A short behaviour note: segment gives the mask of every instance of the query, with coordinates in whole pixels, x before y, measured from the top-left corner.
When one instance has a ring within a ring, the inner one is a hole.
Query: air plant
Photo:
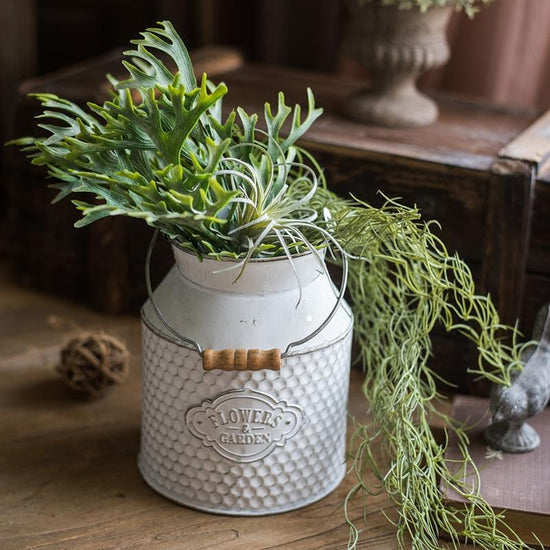
[[[45,111],[40,116],[47,137],[18,139],[14,142],[27,152],[35,165],[46,166],[59,192],[56,201],[77,192],[95,196],[94,202],[73,201],[83,214],[78,227],[108,216],[123,215],[140,218],[198,257],[235,258],[243,270],[250,258],[287,256],[323,248],[345,252],[350,264],[349,290],[355,315],[355,334],[365,375],[363,389],[373,422],[363,425],[356,421],[350,473],[357,481],[349,496],[374,490],[364,482],[364,468],[369,466],[398,508],[397,538],[402,549],[408,534],[416,550],[437,549],[439,530],[447,530],[454,544],[465,539],[486,550],[527,548],[504,524],[477,492],[450,472],[444,460],[445,443],[436,442],[427,420],[438,411],[438,375],[429,365],[432,329],[438,324],[475,342],[479,359],[470,372],[494,382],[509,384],[514,370],[521,368],[519,335],[514,328],[503,326],[489,297],[477,295],[469,267],[456,255],[450,254],[436,235],[433,224],[423,221],[419,211],[389,200],[379,209],[351,198],[342,199],[326,188],[322,171],[313,157],[296,143],[321,114],[309,89],[307,110],[303,118],[300,107],[288,108],[281,92],[275,109],[266,103],[261,126],[257,114],[250,115],[240,108],[223,116],[222,101],[228,90],[224,84],[213,84],[205,77],[197,84],[186,47],[169,22],[161,22],[159,27],[146,30],[125,55],[129,78],[120,82],[112,77],[113,97],[102,105],[88,104],[88,110],[50,94],[36,94]],[[439,490],[440,481],[455,488],[467,501],[463,510],[447,510]],[[455,430],[460,441],[463,463],[475,469],[468,452],[466,432],[443,417],[448,431]],[[356,548],[359,532],[351,520],[349,548]],[[175,65],[175,73],[158,57],[160,53]],[[384,449],[384,460],[376,460],[375,446]]]

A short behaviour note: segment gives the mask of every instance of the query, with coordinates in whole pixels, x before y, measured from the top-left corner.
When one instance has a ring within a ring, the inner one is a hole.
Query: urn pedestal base
[[[437,119],[439,112],[436,103],[413,87],[405,90],[398,89],[391,92],[376,90],[365,90],[350,97],[346,100],[344,111],[347,116],[365,123],[379,126],[396,127],[418,127],[430,125]]]

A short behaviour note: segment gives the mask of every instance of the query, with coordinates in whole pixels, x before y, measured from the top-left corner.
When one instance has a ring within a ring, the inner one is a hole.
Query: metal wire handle
[[[169,323],[160,310],[154,299],[153,294],[150,275],[150,270],[152,254],[157,241],[160,230],[156,229],[151,240],[147,251],[145,263],[145,278],[148,297],[158,318],[168,331],[178,339],[187,344],[192,346],[201,356],[204,350],[198,342],[183,335]],[[306,343],[318,335],[330,322],[338,310],[343,300],[348,278],[348,259],[346,255],[342,253],[342,266],[343,272],[336,303],[327,317],[320,326],[305,337],[290,343],[280,357],[285,358],[290,354],[290,350],[295,347]]]
[[[190,345],[201,355],[203,350],[199,343],[192,339],[186,337],[174,328],[172,326],[166,319],[157,305],[153,296],[150,274],[150,268],[152,255],[160,230],[156,228],[151,240],[147,251],[145,263],[145,278],[148,297],[158,318],[169,332],[178,339]]]

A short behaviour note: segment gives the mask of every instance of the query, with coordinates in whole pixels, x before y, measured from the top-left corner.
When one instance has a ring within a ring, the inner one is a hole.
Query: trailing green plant
[[[280,93],[275,110],[266,103],[261,129],[257,116],[238,109],[222,116],[222,102],[228,87],[210,83],[205,77],[197,84],[187,50],[170,23],[164,21],[158,28],[148,29],[125,56],[129,78],[120,82],[110,76],[114,95],[102,105],[90,104],[88,111],[50,94],[36,95],[44,108],[41,125],[47,136],[15,140],[37,165],[46,166],[59,192],[56,201],[73,193],[92,194],[96,202],[73,201],[83,214],[79,227],[104,217],[122,215],[140,218],[198,256],[237,258],[243,270],[251,257],[287,256],[326,247],[344,252],[350,260],[349,290],[355,312],[355,333],[365,374],[363,389],[374,422],[365,425],[355,422],[352,469],[357,483],[349,495],[376,490],[365,483],[364,467],[370,467],[399,510],[396,525],[400,548],[409,536],[416,550],[438,549],[438,530],[448,530],[455,545],[462,537],[485,549],[517,550],[528,547],[508,533],[501,515],[494,513],[476,489],[451,472],[444,460],[445,443],[435,441],[428,420],[438,413],[437,373],[429,367],[432,329],[438,324],[475,342],[480,360],[470,371],[488,380],[509,385],[514,370],[521,368],[519,335],[514,328],[502,326],[490,298],[476,294],[470,269],[458,256],[451,254],[416,210],[389,200],[379,209],[352,199],[342,199],[327,189],[319,166],[310,154],[295,144],[321,113],[308,90],[308,109],[303,121],[300,107],[289,108]],[[443,506],[439,480],[460,492],[468,503],[463,510],[449,510]],[[455,430],[460,442],[463,467],[475,468],[468,453],[466,432],[443,416],[448,431]],[[359,531],[350,519],[350,548],[356,548]],[[384,461],[376,460],[375,447],[384,449]],[[502,338],[503,331],[509,333],[508,345]],[[160,53],[170,60],[165,63],[159,59]]]
[[[400,9],[419,9],[424,12],[433,7],[440,7],[453,6],[458,11],[464,10],[464,11],[469,17],[473,17],[481,8],[484,5],[492,2],[494,0],[356,0],[359,4],[363,4],[376,2],[382,5],[395,5]]]
[[[368,467],[397,506],[397,536],[402,549],[408,536],[415,550],[439,549],[438,534],[442,529],[451,535],[455,547],[461,539],[487,550],[528,548],[506,528],[503,514],[495,513],[479,494],[479,488],[465,477],[465,471],[478,472],[468,453],[466,429],[453,425],[437,406],[440,397],[436,384],[441,378],[430,368],[431,344],[430,334],[437,324],[442,324],[448,332],[456,331],[475,343],[478,353],[478,363],[470,368],[471,373],[492,382],[509,385],[511,373],[521,367],[520,356],[524,344],[520,344],[517,330],[502,325],[489,297],[476,295],[470,268],[457,256],[449,254],[441,240],[431,231],[432,224],[423,222],[418,210],[388,200],[380,209],[357,201],[346,201],[323,189],[317,196],[325,195],[325,204],[332,212],[330,231],[346,252],[355,258],[350,264],[348,288],[352,298],[361,363],[365,369],[364,390],[374,422],[367,424],[355,424],[352,446],[354,453],[352,468],[356,483],[349,496],[360,492],[371,493],[377,489],[365,483],[364,466]],[[446,443],[438,443],[430,427],[430,421],[439,416],[457,436],[463,461],[459,474],[453,473],[444,459]],[[439,482],[460,493],[469,504],[464,510],[448,509],[443,503]],[[358,534],[356,526],[349,520],[352,535],[350,549],[355,547]],[[384,448],[384,461],[377,460],[375,448]],[[509,345],[502,339],[507,331]]]

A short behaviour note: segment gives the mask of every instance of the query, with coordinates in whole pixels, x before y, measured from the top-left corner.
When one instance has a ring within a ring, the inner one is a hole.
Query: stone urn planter
[[[366,123],[392,127],[411,127],[428,125],[434,122],[439,114],[436,103],[416,89],[416,80],[425,71],[444,65],[449,57],[449,49],[446,37],[446,28],[452,12],[452,7],[432,7],[424,13],[417,9],[400,9],[393,5],[384,6],[376,3],[360,3],[355,0],[347,0],[346,5],[349,16],[343,39],[343,53],[367,67],[372,78],[371,87],[347,99],[344,108],[348,116]]]

